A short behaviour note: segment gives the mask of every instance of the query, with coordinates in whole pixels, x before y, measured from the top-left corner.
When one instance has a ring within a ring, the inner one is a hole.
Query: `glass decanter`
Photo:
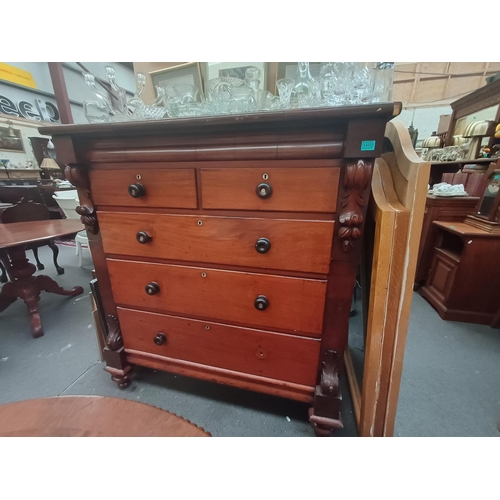
[[[113,114],[111,103],[108,97],[96,87],[94,75],[88,73],[84,73],[84,78],[86,85],[86,89],[83,102],[83,108],[85,116],[90,123],[96,123],[109,122],[111,117]]]
[[[301,95],[300,99],[302,100],[310,94],[311,90],[311,84],[312,76],[310,72],[309,66],[309,62],[299,62],[294,80],[295,83],[291,93],[290,103],[291,107],[299,107],[299,95]]]
[[[107,65],[106,70],[108,78],[113,94],[114,98],[112,102],[115,111],[122,114],[126,115],[128,114],[127,105],[127,99],[125,90],[117,85],[115,71],[113,67]]]

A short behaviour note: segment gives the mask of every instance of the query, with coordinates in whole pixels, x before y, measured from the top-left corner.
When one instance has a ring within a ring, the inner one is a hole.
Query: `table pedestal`
[[[33,276],[36,270],[36,266],[28,261],[26,254],[24,245],[21,245],[0,250],[0,258],[6,270],[10,281],[4,284],[0,292],[0,312],[4,310],[11,304],[20,298],[26,303],[30,316],[33,337],[37,338],[44,334],[38,309],[38,303],[41,291],[67,296],[75,296],[83,293],[83,288],[80,286],[75,287],[71,290],[65,290],[58,285],[55,281],[48,276],[44,275]]]

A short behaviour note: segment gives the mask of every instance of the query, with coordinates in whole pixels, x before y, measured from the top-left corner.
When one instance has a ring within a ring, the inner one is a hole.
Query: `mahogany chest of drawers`
[[[65,164],[67,178],[78,188],[81,206],[77,209],[87,229],[108,325],[106,357],[107,370],[122,389],[129,384],[133,365],[141,365],[311,403],[310,420],[319,435],[342,426],[338,377],[347,340],[349,315],[365,214],[369,198],[372,165],[382,148],[386,122],[401,112],[400,104],[389,104],[116,124],[71,125],[41,128],[40,133],[52,135],[59,161]]]

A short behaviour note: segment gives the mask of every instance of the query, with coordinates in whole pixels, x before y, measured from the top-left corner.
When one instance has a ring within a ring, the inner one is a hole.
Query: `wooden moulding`
[[[226,384],[240,388],[269,394],[304,402],[311,403],[313,399],[314,388],[306,386],[276,380],[195,363],[161,356],[129,349],[125,349],[129,363],[166,371],[182,375],[189,376],[213,382]]]
[[[426,198],[430,164],[417,157],[413,149],[408,132],[402,123],[395,120],[387,124],[385,136],[391,141],[394,153],[386,153],[376,160],[372,184],[373,197],[371,207],[376,224],[373,263],[368,263],[372,268],[365,353],[365,359],[359,430],[360,436],[393,436],[396,410],[413,289],[412,290]],[[351,368],[348,372],[352,379],[354,398],[359,391],[359,384]]]

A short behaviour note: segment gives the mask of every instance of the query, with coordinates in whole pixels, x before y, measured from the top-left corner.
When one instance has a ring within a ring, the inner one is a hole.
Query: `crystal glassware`
[[[276,84],[278,90],[281,109],[289,109],[290,105],[291,94],[295,84],[295,80],[284,78],[277,81]]]
[[[141,109],[145,104],[140,97],[145,87],[146,83],[146,79],[145,75],[141,73],[136,73],[136,90],[134,96],[127,103],[127,107],[130,114],[134,115],[138,115]]]
[[[393,77],[394,73],[394,62],[378,62],[373,72],[373,102],[391,102],[392,100]]]
[[[234,88],[233,87],[230,102],[229,110],[231,113],[240,114],[254,112],[256,111],[256,101],[253,94],[254,94],[253,90],[249,87],[244,86],[240,87]]]
[[[106,70],[109,82],[112,90],[113,98],[112,102],[113,108],[116,112],[126,115],[128,115],[127,103],[127,99],[125,90],[117,85],[115,71],[113,67],[107,65]]]
[[[111,117],[113,114],[111,103],[108,97],[95,86],[95,79],[93,75],[89,73],[84,73],[84,78],[86,85],[86,90],[83,101],[83,108],[85,116],[90,123],[94,123],[109,122]]]
[[[299,107],[299,100],[305,102],[308,98],[311,91],[310,87],[312,78],[310,71],[308,62],[299,62],[297,67],[297,71],[294,80],[294,85],[291,93],[290,104],[291,107]]]
[[[196,86],[189,84],[177,84],[173,86],[173,90],[175,94],[180,100],[181,104],[196,102],[199,90]]]

